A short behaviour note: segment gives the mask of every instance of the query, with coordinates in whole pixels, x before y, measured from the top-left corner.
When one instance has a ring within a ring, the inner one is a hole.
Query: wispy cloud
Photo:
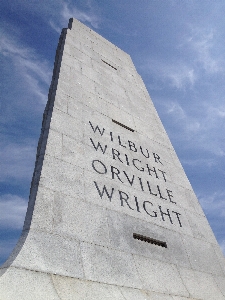
[[[1,213],[0,224],[1,228],[20,229],[22,228],[25,216],[28,201],[16,195],[8,194],[6,194],[0,197],[0,211],[5,213]]]
[[[61,27],[68,23],[69,18],[75,18],[79,20],[84,23],[90,24],[95,29],[99,28],[99,23],[100,25],[101,20],[99,16],[96,12],[92,5],[92,1],[88,1],[87,4],[88,9],[85,11],[83,11],[70,3],[63,1],[61,3],[60,20],[57,20],[53,21],[52,18],[49,22],[50,26],[57,32],[60,33],[61,31]]]
[[[201,119],[197,119],[193,116],[189,115],[186,105],[183,105],[183,106],[176,101],[164,101],[163,103],[164,109],[164,113],[172,119],[174,123],[179,123],[179,127],[178,130],[184,135],[185,139],[188,139],[189,137],[199,133],[201,130]],[[174,131],[174,135],[178,133],[178,131]]]
[[[62,29],[61,27],[57,25],[51,20],[50,19],[49,23],[53,30],[55,30],[59,35],[61,33]]]
[[[223,240],[219,243],[222,251],[225,257],[225,239]]]
[[[15,246],[18,240],[19,239],[13,238],[10,238],[6,239],[0,240],[0,265],[8,258],[9,254]]]
[[[187,86],[193,86],[194,82],[195,84],[196,76],[193,68],[188,66],[184,64],[180,64],[180,65],[173,66],[167,65],[166,68],[161,69],[162,74],[163,74],[164,78],[167,78],[175,88],[179,89],[183,89]]]
[[[1,142],[0,145],[1,166],[0,181],[1,182],[11,181],[12,179],[17,180],[29,180],[31,179],[34,166],[34,162],[36,150],[36,146],[34,141],[27,141],[27,144],[18,144],[11,142],[6,143]]]
[[[91,5],[89,5],[89,11],[87,12],[82,11],[78,9],[74,6],[67,4],[69,3],[64,2],[63,6],[63,10],[61,12],[62,17],[66,20],[69,20],[69,18],[73,17],[83,22],[87,22],[91,24],[94,28],[98,28],[100,21],[99,17],[97,16],[93,10]]]
[[[182,159],[182,163],[184,166],[197,167],[205,165],[204,166],[204,167],[211,168],[214,166],[216,166],[216,161],[212,157],[208,158],[201,158],[189,157],[191,158]]]
[[[204,28],[194,27],[190,24],[191,31],[190,36],[186,37],[184,42],[180,45],[182,48],[187,47],[193,51],[193,61],[199,69],[200,65],[207,73],[211,73],[224,72],[224,62],[216,52],[217,47],[215,30],[211,29],[209,30]]]
[[[206,211],[210,211],[214,210],[218,216],[225,217],[225,193],[223,192],[214,192],[213,194],[206,196],[199,196],[199,201],[200,201],[202,206]]]
[[[213,106],[210,102],[206,108],[208,117],[209,118],[213,120],[217,119],[217,118],[221,119],[225,118],[225,105],[219,104],[219,107],[214,104]],[[221,100],[223,100],[222,98]]]
[[[168,102],[170,103],[166,103],[167,107],[167,114],[171,114],[176,115],[177,118],[180,119],[184,119],[186,118],[186,114],[184,110],[178,103],[174,102]]]
[[[198,198],[204,211],[210,222],[214,231],[215,232],[219,243],[224,254],[225,256],[225,241],[224,237],[225,213],[225,193],[223,192],[215,192],[212,194],[207,196],[205,195],[199,195]]]
[[[224,146],[225,148],[224,130],[225,130],[224,126],[225,110],[224,106],[221,101],[215,102],[211,101],[211,98],[208,99],[202,98],[200,94],[198,99],[196,96],[196,100],[188,99],[179,102],[180,98],[172,100],[163,97],[160,102],[160,107],[164,118],[168,120],[168,131],[172,135],[170,135],[173,140],[179,142],[180,148],[181,148],[180,142],[183,142],[186,149],[191,149],[196,152],[198,150],[204,151],[204,153],[213,154],[213,160],[215,163],[216,156],[218,160],[225,155]],[[203,157],[202,163],[208,161],[207,165],[212,165],[212,158],[211,160],[207,154],[207,157]],[[191,164],[191,160],[195,158],[193,156],[187,164]]]
[[[37,97],[35,98],[43,103],[47,102],[46,101],[46,87],[49,86],[51,75],[51,68],[49,67],[49,63],[45,60],[43,60],[37,55],[33,49],[24,46],[13,37],[3,32],[0,39],[0,54],[4,56],[4,58],[12,62],[17,73],[20,77],[20,81],[26,88],[31,93]]]
[[[194,84],[196,82],[197,76],[192,66],[187,66],[189,65],[184,62],[180,61],[180,62],[176,61],[175,63],[171,63],[167,62],[157,59],[155,60],[151,59],[147,59],[147,63],[146,60],[140,68],[148,73],[151,73],[156,79],[162,82],[166,85],[170,85],[170,86],[179,90],[184,90],[188,87],[191,88]]]

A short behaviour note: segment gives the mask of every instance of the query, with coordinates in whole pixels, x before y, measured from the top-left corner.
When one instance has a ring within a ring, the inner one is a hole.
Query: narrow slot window
[[[112,68],[116,70],[118,69],[116,68],[107,62],[103,60],[101,61],[103,62]]]
[[[131,128],[117,121],[112,119],[112,123],[113,122],[118,125],[126,129],[132,131],[130,132],[134,132],[135,131]]]
[[[134,239],[136,239],[152,244],[166,248],[167,248],[167,246],[166,242],[161,241],[151,238],[138,234],[134,233],[133,236]]]

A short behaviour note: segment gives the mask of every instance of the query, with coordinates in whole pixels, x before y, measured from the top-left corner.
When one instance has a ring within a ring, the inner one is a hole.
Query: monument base
[[[195,278],[191,277],[187,272],[187,279],[191,293],[190,297],[178,296],[169,293],[169,291],[163,295],[163,293],[151,292],[147,290],[101,283],[63,276],[28,270],[11,267],[3,274],[0,283],[0,300],[39,300],[43,299],[54,300],[107,300],[179,300],[187,300],[212,299],[221,300],[225,298],[213,284],[211,280],[210,276],[203,276],[197,272]],[[176,285],[172,278],[168,278],[168,282],[161,282],[164,287],[170,285]],[[220,288],[224,290],[223,282],[221,277],[221,284]]]

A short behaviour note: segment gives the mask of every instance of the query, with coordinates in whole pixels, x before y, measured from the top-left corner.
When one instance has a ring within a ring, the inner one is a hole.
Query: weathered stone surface
[[[37,159],[31,186],[30,199],[22,235],[11,256],[1,268],[0,289],[0,300],[11,299],[67,299],[97,300],[101,299],[136,300],[196,300],[225,299],[225,260],[209,225],[160,120],[141,78],[137,73],[130,57],[120,49],[79,22],[71,18],[68,29],[63,29],[58,46],[52,82],[49,93],[49,98],[43,117],[43,124],[37,152]]]

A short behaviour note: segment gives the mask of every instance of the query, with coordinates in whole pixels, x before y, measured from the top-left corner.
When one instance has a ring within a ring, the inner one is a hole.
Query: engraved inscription
[[[90,126],[93,136],[89,137],[90,145],[92,149],[102,155],[102,159],[92,159],[92,170],[101,176],[105,176],[118,186],[122,184],[122,188],[109,187],[109,183],[104,185],[99,183],[97,179],[93,181],[97,193],[101,199],[108,199],[110,202],[115,201],[123,208],[145,214],[151,218],[157,218],[163,222],[168,222],[171,224],[182,227],[182,217],[180,213],[173,209],[176,204],[176,198],[172,190],[167,187],[168,181],[168,175],[164,165],[165,163],[158,153],[152,152],[135,142],[130,140],[124,140],[120,135],[116,135],[112,132],[107,133],[104,128],[89,121]],[[157,199],[162,200],[166,204],[157,203]],[[173,208],[167,207],[169,203],[173,203]],[[143,201],[143,193],[145,198],[148,195]],[[106,156],[108,159],[106,164]],[[108,144],[106,138],[108,138]],[[136,193],[142,193],[139,195]]]

